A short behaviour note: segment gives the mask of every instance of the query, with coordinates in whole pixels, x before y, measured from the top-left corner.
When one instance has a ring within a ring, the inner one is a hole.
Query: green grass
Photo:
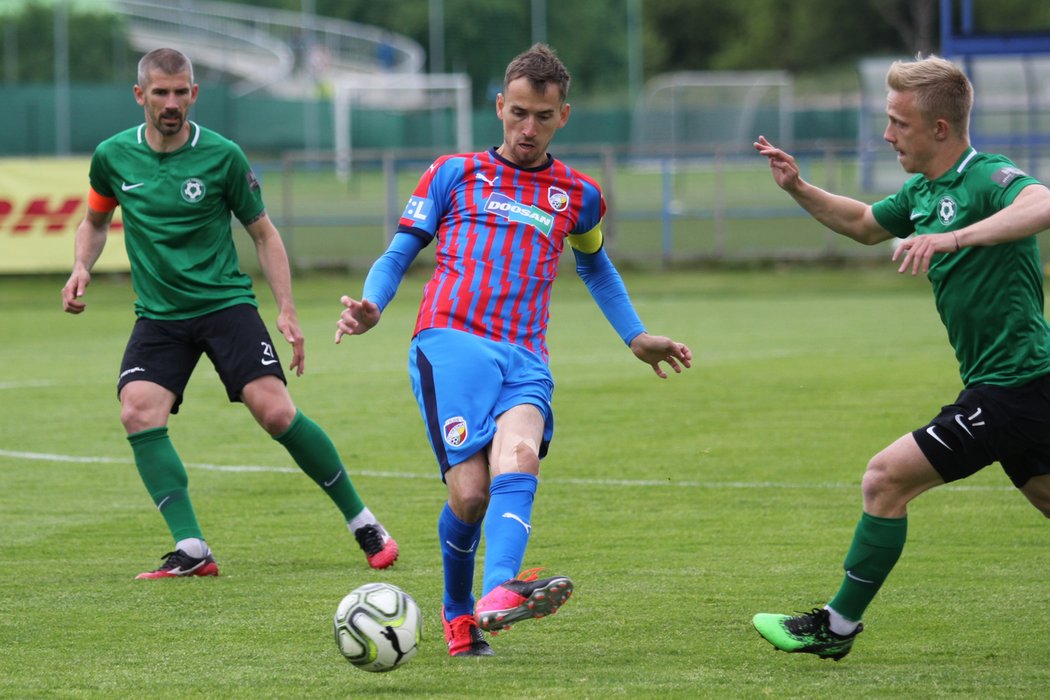
[[[387,573],[370,571],[332,506],[239,406],[228,405],[210,367],[202,362],[170,430],[189,471],[197,511],[223,571],[217,580],[133,581],[134,574],[156,565],[171,543],[137,476],[119,421],[113,383],[131,319],[131,287],[119,277],[94,281],[83,317],[61,314],[58,279],[3,279],[5,341],[0,356],[0,697],[314,697],[759,698],[1042,697],[1050,685],[1046,524],[994,466],[960,485],[937,489],[912,504],[909,543],[898,566],[870,610],[853,653],[840,663],[775,652],[749,626],[754,612],[792,612],[825,602],[839,586],[841,562],[860,512],[859,480],[870,455],[929,418],[960,389],[955,366],[925,280],[895,275],[889,263],[874,270],[624,273],[633,298],[650,329],[690,343],[697,363],[685,374],[660,382],[623,347],[570,271],[556,286],[550,335],[558,430],[543,469],[527,563],[574,577],[575,596],[555,618],[519,625],[494,639],[494,659],[448,659],[438,619],[442,577],[434,530],[444,495],[407,383],[406,349],[422,279],[411,276],[375,331],[332,345],[339,294],[360,292],[361,277],[308,276],[296,283],[300,317],[307,339],[307,374],[289,381],[298,405],[331,433],[364,496],[402,545],[401,560]],[[412,592],[425,613],[424,645],[410,665],[389,675],[359,672],[340,658],[331,637],[331,614],[346,591],[370,580],[387,580]],[[272,304],[263,286],[264,314],[272,324]]]

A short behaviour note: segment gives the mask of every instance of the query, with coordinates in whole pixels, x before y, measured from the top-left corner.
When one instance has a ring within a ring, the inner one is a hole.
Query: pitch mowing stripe
[[[763,481],[757,482],[736,481],[720,482],[657,480],[604,479],[543,477],[543,483],[637,488],[642,487],[667,487],[734,490],[739,489],[821,489],[835,490],[859,488],[859,483],[839,482],[800,483]],[[132,459],[122,458],[80,456],[14,451],[0,449],[0,458],[21,459],[55,462],[133,464]],[[300,473],[299,468],[253,465],[222,465],[186,462],[185,467],[209,471],[232,473]],[[352,476],[363,476],[400,479],[435,479],[435,474],[365,470],[349,470]],[[942,486],[943,490],[997,492],[1014,490],[1012,486],[969,485],[956,483]]]

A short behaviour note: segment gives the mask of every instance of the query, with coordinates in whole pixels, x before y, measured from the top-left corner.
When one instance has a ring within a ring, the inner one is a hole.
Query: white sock
[[[198,559],[202,558],[211,554],[211,551],[204,540],[199,538],[188,538],[176,542],[175,547],[177,550],[181,550],[189,556]]]
[[[832,632],[841,636],[848,636],[854,632],[859,625],[859,621],[853,621],[846,618],[829,606],[824,606],[829,614],[829,626]]]
[[[360,513],[347,523],[348,528],[352,534],[358,529],[366,525],[375,525],[382,533],[383,531],[376,518],[366,506]]]

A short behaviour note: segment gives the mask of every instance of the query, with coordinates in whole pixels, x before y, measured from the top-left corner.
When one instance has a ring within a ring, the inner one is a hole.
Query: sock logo
[[[474,540],[467,549],[460,548],[454,544],[449,540],[445,540],[445,544],[446,544],[451,548],[456,551],[467,554],[474,552],[475,548],[478,543],[478,540]]]
[[[522,520],[520,517],[513,513],[509,512],[505,512],[502,517],[514,520],[518,522],[525,528],[526,534],[529,534],[531,531],[531,525]]]

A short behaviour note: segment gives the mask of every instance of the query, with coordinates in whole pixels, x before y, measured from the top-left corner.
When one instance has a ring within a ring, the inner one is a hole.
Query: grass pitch
[[[439,623],[441,570],[434,529],[444,495],[407,382],[406,351],[422,279],[412,275],[373,332],[332,345],[340,293],[360,293],[361,277],[310,276],[297,280],[297,301],[307,341],[307,374],[289,381],[297,404],[332,435],[364,497],[402,545],[401,560],[385,573],[369,570],[334,508],[240,406],[228,404],[210,366],[202,362],[170,431],[188,469],[197,512],[223,572],[216,580],[133,581],[171,547],[169,537],[138,478],[119,421],[114,389],[119,358],[132,321],[130,284],[119,278],[95,280],[82,318],[60,312],[60,279],[5,279],[0,387],[0,697],[290,697],[431,698],[527,696],[539,698],[852,697],[1042,697],[1050,684],[1047,525],[994,466],[959,485],[934,490],[912,504],[906,552],[871,609],[852,655],[838,663],[773,651],[749,626],[754,612],[793,612],[824,603],[839,586],[841,563],[861,509],[859,481],[869,456],[926,420],[957,393],[960,381],[925,280],[896,275],[889,262],[874,270],[626,273],[633,300],[650,329],[692,345],[694,369],[662,382],[624,348],[570,270],[556,285],[550,336],[557,422],[551,453],[544,462],[526,564],[573,576],[577,592],[557,617],[518,625],[493,639],[493,659],[449,659]],[[387,580],[408,590],[424,609],[424,644],[413,662],[391,674],[366,674],[341,660],[331,636],[331,616],[344,593],[370,580]],[[262,285],[263,316],[273,325],[272,303]]]

